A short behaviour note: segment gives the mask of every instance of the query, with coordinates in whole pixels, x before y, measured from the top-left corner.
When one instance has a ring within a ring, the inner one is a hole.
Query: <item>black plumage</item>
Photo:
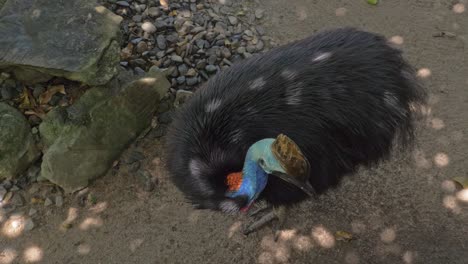
[[[178,111],[167,135],[167,161],[168,169],[176,185],[197,207],[224,210],[223,203],[230,200],[224,195],[226,191],[226,175],[231,172],[241,171],[247,149],[256,141],[266,138],[273,138],[282,133],[294,140],[306,155],[311,165],[310,182],[319,194],[337,185],[342,177],[353,173],[360,166],[371,166],[388,157],[396,140],[403,146],[411,145],[414,135],[414,114],[411,108],[425,102],[425,91],[415,78],[415,72],[402,56],[401,51],[391,46],[383,36],[351,28],[340,28],[320,32],[313,36],[276,48],[265,53],[240,62],[214,76]],[[271,176],[260,198],[274,205],[287,205],[303,201],[307,196],[296,187],[275,177]],[[239,209],[246,201],[240,198],[234,201]]]

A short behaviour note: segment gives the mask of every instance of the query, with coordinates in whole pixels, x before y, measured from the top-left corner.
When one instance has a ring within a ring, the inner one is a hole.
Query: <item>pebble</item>
[[[166,39],[163,35],[158,35],[156,39],[157,44],[158,48],[163,50],[167,48]]]
[[[62,207],[63,203],[63,197],[59,195],[55,196],[55,205],[58,207]]]
[[[198,78],[196,77],[190,77],[192,78],[187,78],[186,82],[188,86],[192,86],[198,83]]]
[[[139,67],[135,67],[135,68],[134,70],[136,75],[141,76],[145,75],[146,73],[143,69]]]
[[[231,16],[229,16],[228,19],[231,25],[237,25],[238,21],[237,17]]]
[[[181,76],[176,79],[178,84],[180,85],[181,84],[185,83],[186,79],[186,77],[185,76]]]
[[[142,41],[143,42],[139,42],[136,48],[138,53],[142,53],[148,50],[148,45],[147,43]]]
[[[12,199],[11,197],[10,203],[16,207],[20,207],[24,206],[25,202],[23,197],[22,197],[20,193],[14,193]]]
[[[191,68],[187,71],[186,76],[191,77],[193,77],[197,75],[197,73],[195,69],[193,68]]]
[[[174,106],[177,107],[178,107],[187,101],[193,94],[193,92],[182,90],[178,90],[176,93],[176,97],[174,101]]]
[[[162,13],[161,12],[159,8],[155,7],[150,7],[147,12],[149,16],[154,17],[160,17]]]
[[[1,185],[1,187],[2,185],[4,189],[9,190],[13,187],[13,182],[10,180],[4,180]]]
[[[171,60],[178,63],[182,63],[183,61],[182,57],[177,55],[173,55],[172,57],[171,55]]]
[[[132,20],[137,23],[138,23],[142,21],[142,16],[140,15],[136,15],[132,17]]]
[[[53,203],[51,199],[47,198],[46,198],[44,202],[44,206],[47,206],[45,207],[52,205]]]
[[[29,212],[28,213],[28,214],[30,217],[36,214],[37,212],[37,210],[33,208],[30,208]]]
[[[25,221],[24,230],[27,231],[31,231],[35,226],[35,225],[32,219],[30,218],[29,218]]]
[[[264,12],[264,10],[258,9],[256,10],[255,11],[255,16],[258,20],[259,19],[263,18]]]
[[[213,65],[209,64],[211,65],[207,65],[205,68],[207,72],[212,73],[217,71],[217,67]]]
[[[151,34],[155,33],[157,29],[155,25],[154,25],[150,22],[144,22],[141,26],[141,27],[143,30],[144,31]]]
[[[117,1],[116,4],[124,7],[130,7],[130,4],[128,2],[124,1]]]
[[[242,54],[246,52],[246,48],[244,47],[240,47],[237,49],[237,53]]]

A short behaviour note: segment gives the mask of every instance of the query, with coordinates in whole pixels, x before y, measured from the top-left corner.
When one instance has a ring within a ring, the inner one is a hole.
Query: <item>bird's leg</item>
[[[259,219],[255,221],[246,227],[243,233],[247,235],[256,231],[260,229],[260,228],[276,219],[278,220],[278,222],[273,229],[274,229],[275,233],[275,241],[277,240],[279,233],[283,227],[286,221],[287,210],[287,206],[273,206],[269,211],[269,212],[264,215]],[[263,208],[255,210],[252,214],[257,214],[261,211],[263,211],[270,208],[266,207],[268,208]]]

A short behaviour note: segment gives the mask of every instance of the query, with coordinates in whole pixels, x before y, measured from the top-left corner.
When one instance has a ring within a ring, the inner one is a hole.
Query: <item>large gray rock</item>
[[[72,192],[87,186],[89,181],[103,175],[126,147],[146,128],[150,125],[152,117],[158,107],[159,101],[168,91],[170,84],[162,72],[150,72],[147,76],[133,81],[114,90],[107,87],[95,87],[90,89],[73,105],[67,108],[55,109],[49,113],[40,126],[40,132],[45,148],[40,176],[60,186],[67,192]]]
[[[12,178],[23,172],[27,168],[29,164],[36,160],[40,154],[35,145],[29,125],[25,117],[16,109],[4,103],[0,103],[0,179],[5,178]]]
[[[75,0],[61,1],[39,0],[6,0],[0,10],[0,69],[13,72],[16,78],[26,83],[32,83],[44,81],[53,76],[59,76],[93,85],[102,85],[106,83],[117,73],[119,58],[119,46],[118,41],[120,37],[119,26],[122,18],[114,14],[102,6],[98,6],[94,0]]]

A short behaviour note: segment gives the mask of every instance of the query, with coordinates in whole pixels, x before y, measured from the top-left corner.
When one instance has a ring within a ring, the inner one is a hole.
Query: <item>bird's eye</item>
[[[259,165],[264,166],[265,164],[265,163],[264,159],[259,159],[258,163],[259,161]]]

